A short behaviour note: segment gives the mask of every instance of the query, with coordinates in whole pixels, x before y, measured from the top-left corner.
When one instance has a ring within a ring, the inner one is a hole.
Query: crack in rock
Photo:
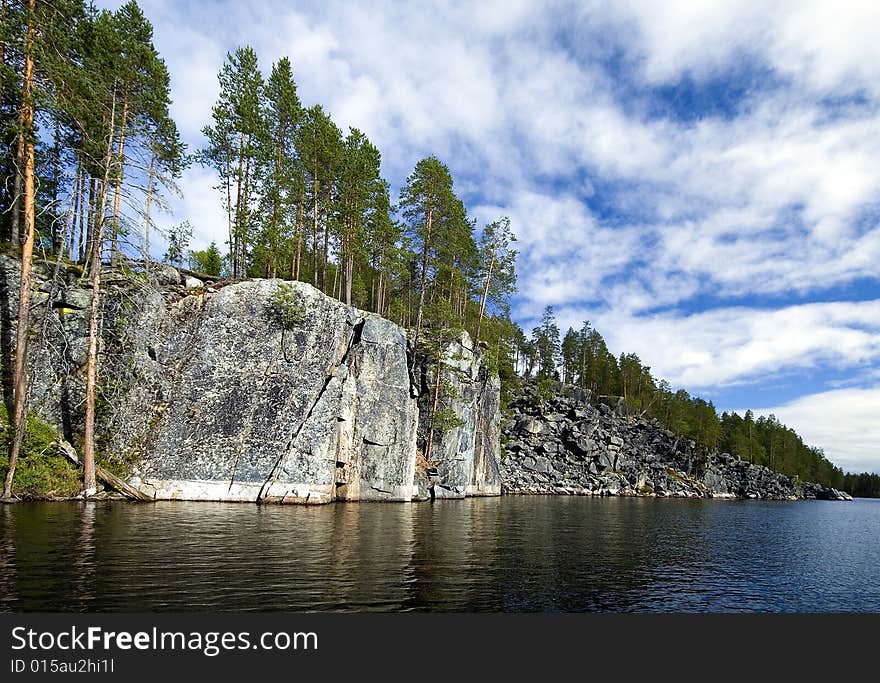
[[[256,499],[257,504],[261,503],[266,491],[270,488],[279,466],[292,448],[295,441],[311,417],[316,407],[327,390],[338,369],[347,364],[352,350],[360,341],[365,320],[361,319],[354,324],[344,352],[340,360],[328,369],[323,383],[302,420],[277,459],[260,489]]]

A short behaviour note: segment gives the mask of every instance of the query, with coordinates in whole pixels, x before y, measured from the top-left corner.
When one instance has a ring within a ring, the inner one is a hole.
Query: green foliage
[[[863,472],[859,474],[852,473],[848,473],[843,477],[842,488],[854,496],[857,497],[876,498],[880,497],[880,474]]]
[[[482,359],[489,373],[498,376],[501,382],[501,408],[505,410],[515,390],[521,385],[522,381],[516,369],[517,339],[522,333],[520,328],[507,317],[492,316],[483,321],[480,345],[483,349]]]
[[[181,223],[171,228],[167,236],[168,244],[167,250],[163,260],[170,265],[179,266],[184,266],[184,255],[187,253],[190,240],[192,236],[192,227],[188,220]]]
[[[388,182],[380,177],[381,154],[356,127],[344,134],[320,104],[304,107],[299,99],[289,59],[281,58],[264,84],[254,51],[246,47],[229,54],[218,76],[221,93],[212,111],[212,123],[203,130],[208,142],[198,155],[200,162],[213,168],[221,179],[217,187],[227,212],[230,229],[230,272],[233,276],[278,277],[303,280],[350,304],[375,311],[408,327],[420,327],[423,348],[434,338],[449,338],[451,331],[463,329],[488,341],[487,363],[507,381],[515,379],[515,346],[508,316],[510,294],[515,290],[515,238],[508,218],[492,222],[482,230],[479,248],[464,204],[454,192],[451,172],[436,156],[419,160],[401,191],[399,209],[391,205]],[[201,271],[208,254],[195,252],[192,265]]]
[[[842,489],[845,481],[843,472],[826,459],[822,450],[804,444],[800,436],[792,429],[780,423],[774,415],[755,419],[752,411],[747,411],[744,416],[733,413],[723,413],[721,417],[721,430],[720,448],[736,455],[744,460],[765,466],[788,475]]]
[[[545,403],[554,396],[555,396],[559,388],[559,383],[551,378],[549,377],[539,377],[536,384],[537,392],[536,397],[539,403]]]
[[[539,379],[559,379],[559,374],[557,369],[561,359],[561,346],[559,329],[556,323],[552,306],[547,306],[544,311],[540,325],[533,330],[533,352],[536,359]]]
[[[425,301],[443,300],[449,303],[449,315],[441,324],[448,324],[454,320],[463,327],[468,317],[468,305],[472,292],[472,277],[478,264],[478,251],[473,235],[474,223],[469,220],[463,203],[454,193],[452,177],[447,167],[435,157],[428,157],[419,161],[400,192],[400,209],[408,224],[405,237],[411,250],[409,286],[413,291],[414,302],[408,306],[414,315],[415,326],[419,327],[423,319]]]
[[[302,165],[295,146],[297,130],[304,115],[294,81],[290,60],[284,56],[274,65],[265,87],[263,109],[265,136],[260,138],[256,161],[260,169],[262,184],[254,184],[254,191],[259,193],[260,215],[255,226],[258,230],[253,247],[250,270],[269,277],[277,277],[289,260],[293,241],[297,236],[297,211],[304,186]]]
[[[432,417],[432,428],[439,431],[444,432],[451,430],[464,425],[465,421],[458,417],[453,410],[446,408],[438,408],[434,413]]]
[[[153,149],[159,153],[155,164],[150,164],[150,176],[162,184],[179,174],[187,159],[169,113],[170,83],[167,68],[152,43],[153,29],[136,2],[130,0],[114,11],[99,9],[80,0],[37,1],[32,12],[25,2],[4,2],[2,85],[0,100],[5,125],[0,128],[3,152],[0,159],[4,178],[10,179],[0,190],[0,231],[5,239],[11,239],[14,224],[21,228],[21,202],[13,202],[20,176],[21,164],[16,163],[16,138],[20,132],[34,142],[37,165],[35,208],[38,239],[56,254],[63,248],[83,259],[87,234],[74,223],[72,234],[64,235],[71,195],[89,194],[86,188],[95,189],[93,183],[108,177],[107,213],[115,251],[118,236],[130,235],[149,194],[156,195],[156,183],[143,181],[141,174],[130,174],[131,167],[143,168]],[[22,94],[24,53],[28,46],[34,70],[32,103],[38,130],[18,131],[17,114]],[[88,214],[79,224],[94,224],[95,212],[101,202],[86,195],[79,212]],[[113,196],[118,189],[127,208],[117,212]],[[30,46],[25,41],[26,34],[34,38]],[[108,155],[108,135],[112,139]]]
[[[251,47],[245,46],[227,54],[218,76],[220,90],[218,99],[212,109],[212,124],[202,130],[209,143],[196,155],[200,162],[213,168],[219,175],[221,182],[219,187],[230,227],[229,248],[232,277],[237,278],[246,274],[249,249],[256,227],[258,192],[257,171],[266,154],[265,143],[270,138],[265,115],[265,83],[259,69],[257,55]]]
[[[58,497],[69,497],[78,493],[81,487],[80,473],[77,467],[58,454],[55,442],[57,435],[53,428],[32,413],[27,416],[26,430],[21,452],[16,467],[13,493],[22,498],[36,499]],[[12,436],[5,406],[0,406],[0,424],[2,431],[0,438],[0,476],[5,479],[8,470],[8,451]]]
[[[295,287],[286,283],[281,283],[272,296],[268,311],[270,318],[284,330],[293,330],[305,320],[305,310]]]
[[[207,249],[194,251],[190,251],[189,262],[189,269],[206,275],[219,276],[221,273],[223,265],[223,259],[215,242],[212,241]]]
[[[479,274],[481,278],[489,275],[491,269],[491,279],[488,285],[488,301],[496,306],[501,310],[506,310],[508,298],[516,289],[516,281],[515,264],[518,253],[512,246],[517,240],[511,228],[511,220],[505,216],[486,225],[480,238],[479,249]]]

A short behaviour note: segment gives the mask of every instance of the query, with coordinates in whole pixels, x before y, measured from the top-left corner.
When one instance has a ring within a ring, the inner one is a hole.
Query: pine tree
[[[427,289],[429,285],[429,271],[436,266],[432,261],[437,228],[445,219],[449,219],[459,200],[455,196],[452,188],[453,182],[449,169],[435,157],[428,157],[418,162],[412,174],[408,177],[400,195],[400,208],[408,221],[413,245],[421,252],[419,271],[418,302],[415,314],[414,344],[418,343],[423,321]]]
[[[509,297],[515,290],[516,275],[515,268],[517,252],[511,248],[516,239],[511,230],[509,218],[505,217],[487,225],[484,229],[481,238],[479,252],[480,269],[479,273],[482,280],[482,289],[477,323],[474,338],[475,343],[479,341],[482,322],[485,314],[487,303],[493,303],[501,312],[505,312],[509,304]]]
[[[390,314],[389,290],[393,291],[394,283],[402,279],[406,261],[403,249],[399,244],[403,234],[403,227],[393,219],[388,182],[380,180],[374,189],[368,210],[366,245],[369,256],[369,262],[373,275],[371,288],[373,309],[377,314],[386,316]],[[398,313],[398,319],[402,319],[403,313],[402,306]]]
[[[16,331],[15,364],[13,374],[14,389],[13,438],[10,449],[8,469],[3,491],[3,498],[10,498],[18,456],[24,436],[26,421],[28,384],[27,377],[27,356],[31,287],[31,263],[35,236],[34,223],[34,76],[34,45],[38,28],[35,13],[35,0],[28,0],[24,48],[24,65],[19,123],[19,139],[23,140],[24,184],[23,206],[24,224],[24,238],[22,243],[19,300]]]
[[[85,10],[81,2],[64,0],[48,3],[28,1],[4,4],[2,8],[2,59],[0,63],[0,93],[5,114],[15,113],[15,125],[6,129],[12,136],[10,147],[15,149],[14,156],[3,154],[3,167],[13,169],[13,194],[4,196],[3,215],[11,214],[9,236],[12,243],[21,247],[21,263],[15,353],[11,379],[13,408],[11,417],[13,436],[10,443],[9,467],[4,485],[4,497],[10,496],[17,462],[23,441],[30,383],[27,364],[31,308],[31,272],[34,248],[41,243],[51,249],[59,249],[63,236],[59,226],[68,224],[60,208],[62,184],[64,179],[62,142],[66,140],[71,124],[65,93],[74,81],[76,36],[85,18]],[[42,137],[38,131],[39,121],[43,121],[52,135]],[[38,164],[47,169],[46,176],[38,177]]]
[[[135,138],[147,132],[146,121],[166,118],[169,98],[167,71],[152,44],[152,27],[134,0],[130,0],[113,15],[112,20],[116,38],[117,59],[113,63],[121,99],[116,146],[116,159],[113,176],[114,186],[110,248],[111,265],[117,265],[119,257],[119,239],[124,230],[120,223],[120,208],[126,164],[126,144],[131,145]]]
[[[99,338],[99,316],[100,312],[102,260],[107,202],[107,190],[113,165],[113,143],[116,120],[117,92],[115,80],[111,98],[111,104],[106,139],[106,146],[102,161],[104,173],[101,183],[100,199],[96,213],[92,237],[90,281],[92,291],[91,296],[86,374],[85,416],[83,442],[83,492],[86,497],[93,495],[96,491],[95,470],[95,421],[96,415],[95,400],[97,389],[97,381]]]
[[[266,129],[264,115],[264,82],[258,67],[257,55],[251,47],[243,47],[228,55],[219,73],[220,95],[212,110],[213,124],[203,129],[209,144],[198,154],[201,162],[214,168],[221,178],[229,232],[230,266],[234,279],[247,273],[248,251],[254,220],[252,204],[258,193],[254,176],[259,160],[260,149],[265,149]]]
[[[212,241],[208,247],[204,250],[190,251],[189,260],[189,267],[194,271],[201,274],[213,276],[220,276],[223,266],[223,258],[215,242]]]
[[[580,338],[573,328],[569,327],[562,341],[561,347],[562,359],[562,380],[563,384],[571,384],[576,376],[580,352]]]
[[[168,235],[168,246],[164,258],[165,262],[171,265],[181,267],[184,265],[184,260],[185,256],[189,251],[189,244],[192,237],[192,228],[189,221],[184,221],[171,229]]]
[[[533,337],[535,341],[538,369],[538,377],[542,379],[558,379],[558,368],[561,358],[561,346],[559,329],[556,323],[553,306],[547,306],[543,313],[540,325],[533,330]]]
[[[387,193],[384,182],[380,177],[380,153],[358,129],[351,129],[344,142],[339,187],[339,202],[338,235],[342,289],[344,293],[344,302],[348,305],[352,305],[352,288],[356,260],[362,260],[366,253],[366,231],[369,217],[368,212],[371,206],[376,206],[375,193]]]
[[[333,214],[334,175],[338,166],[341,147],[341,132],[318,104],[306,110],[296,140],[296,148],[305,173],[304,196],[309,198],[311,210],[311,276],[313,285],[327,292],[327,260]]]
[[[152,209],[154,203],[165,206],[158,191],[160,185],[174,192],[180,192],[175,184],[190,161],[185,151],[186,147],[181,140],[176,124],[166,115],[157,121],[151,134],[149,155],[150,160],[147,172],[147,180],[144,215],[144,257],[148,263],[151,259],[150,251],[152,224]]]
[[[587,389],[590,384],[588,376],[588,363],[592,362],[592,355],[590,352],[590,346],[588,342],[589,337],[592,330],[590,322],[585,320],[581,328],[578,333],[578,340],[577,338],[579,360],[578,375],[578,385],[583,389]]]
[[[303,115],[295,84],[289,59],[283,57],[273,67],[266,85],[265,127],[268,134],[264,140],[265,146],[261,153],[262,174],[265,179],[262,212],[264,219],[261,241],[266,253],[265,274],[276,278],[279,270],[283,244],[286,240],[292,245],[295,240],[300,240],[301,220],[297,216],[297,206],[301,207],[301,193],[302,172],[296,152],[295,145],[297,130]],[[293,249],[291,277],[295,277],[296,263],[295,251]]]

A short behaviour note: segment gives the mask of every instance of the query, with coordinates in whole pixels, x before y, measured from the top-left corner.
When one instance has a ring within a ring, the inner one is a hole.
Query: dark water
[[[0,507],[0,610],[26,611],[301,610],[326,611],[758,611],[801,612],[880,611],[880,501],[798,503],[547,497],[505,497],[418,504],[342,504],[319,507],[286,507],[199,503],[126,504],[122,503],[20,504]]]

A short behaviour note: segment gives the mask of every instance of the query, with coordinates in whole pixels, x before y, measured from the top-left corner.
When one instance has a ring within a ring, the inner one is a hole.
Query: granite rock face
[[[132,466],[131,482],[157,499],[324,503],[336,500],[408,501],[419,495],[416,472],[419,390],[411,385],[409,346],[404,329],[378,316],[347,306],[304,283],[261,280],[194,287],[165,266],[155,275],[107,276],[101,364],[100,448]],[[33,354],[32,406],[74,442],[81,429],[89,291],[76,272],[63,271],[55,287],[52,309],[47,318],[44,306],[35,308],[36,324],[46,324],[49,343]],[[441,436],[442,452],[450,458],[448,478],[440,482],[467,495],[500,494],[498,381],[488,376],[473,353],[462,369],[461,390],[450,401],[450,410],[461,416],[462,426]],[[18,262],[8,258],[0,263],[5,310],[14,312]],[[52,282],[49,272],[38,272],[36,279],[46,299]],[[471,463],[460,471],[456,464],[461,454]]]
[[[527,384],[511,403],[512,414],[503,425],[504,452],[501,469],[505,493],[538,494],[787,499],[814,498],[834,500],[849,500],[848,494],[811,483],[801,483],[792,478],[723,453],[700,453],[693,442],[662,428],[657,422],[630,415],[623,400],[616,397],[601,397],[591,402],[588,393],[569,389],[570,395],[539,401],[535,387]]]
[[[157,497],[319,503],[335,500],[407,500],[411,499],[417,410],[409,395],[406,342],[403,330],[377,316],[350,309],[305,284],[264,280],[244,282],[222,288],[213,295],[199,294],[185,297],[166,309],[166,316],[153,338],[144,340],[155,349],[153,423],[145,426],[140,471],[143,488],[155,489]],[[272,301],[282,287],[289,289],[299,304],[302,320],[286,330],[273,318]]]
[[[500,382],[497,376],[490,376],[476,353],[469,335],[464,331],[448,344],[443,354],[441,381],[444,399],[440,401],[437,409],[445,415],[451,427],[442,432],[435,432],[428,464],[437,472],[419,481],[419,497],[427,497],[429,493],[426,488],[433,488],[435,498],[463,498],[467,496],[501,495],[501,479],[495,445],[500,443],[501,410],[500,405]],[[427,418],[431,413],[436,366],[423,364],[419,367],[421,431],[425,443],[428,426]]]

